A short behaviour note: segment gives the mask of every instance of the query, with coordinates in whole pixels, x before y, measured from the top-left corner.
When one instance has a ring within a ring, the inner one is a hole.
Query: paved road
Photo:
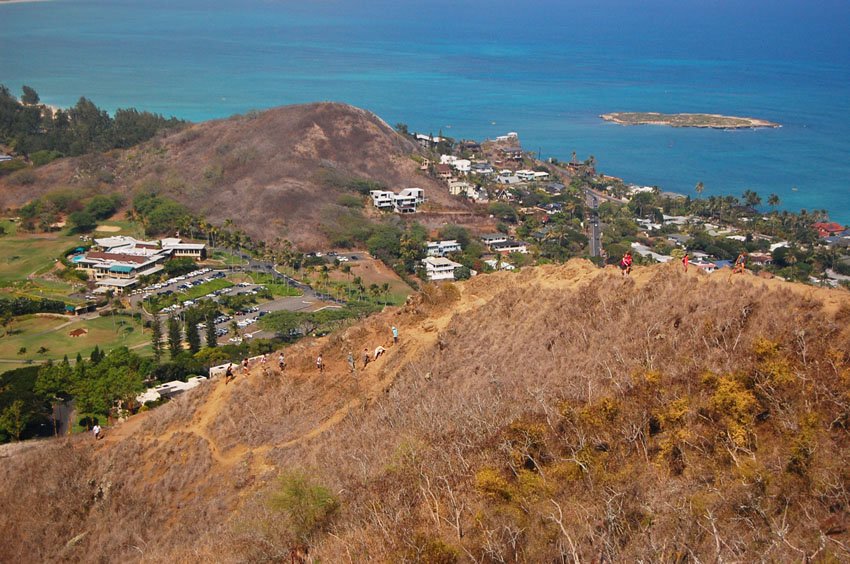
[[[589,209],[589,229],[588,227],[589,235],[590,255],[593,257],[600,257],[603,249],[602,244],[602,230],[598,212],[599,196],[596,192],[589,189],[585,189],[586,203]]]

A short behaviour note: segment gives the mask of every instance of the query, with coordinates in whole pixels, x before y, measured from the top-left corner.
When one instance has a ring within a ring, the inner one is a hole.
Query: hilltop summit
[[[276,561],[295,553],[325,561],[352,560],[445,562],[472,561],[794,560],[811,558],[845,560],[849,553],[848,461],[850,298],[845,291],[819,289],[746,275],[683,273],[672,264],[636,268],[631,278],[575,259],[567,264],[482,276],[455,285],[429,286],[403,307],[388,310],[326,337],[301,341],[286,350],[289,365],[283,375],[258,366],[229,385],[216,379],[193,392],[107,431],[104,442],[81,436],[46,443],[1,461],[3,561]],[[381,344],[389,350],[363,370],[361,352]],[[354,378],[345,358],[350,351],[359,359]],[[319,375],[314,361],[321,352],[328,368]],[[400,329],[400,343],[393,347],[390,329]]]
[[[283,107],[196,124],[125,151],[60,160],[34,170],[36,179],[25,190],[0,179],[0,206],[17,206],[60,186],[77,186],[93,191],[121,191],[154,190],[171,197],[219,226],[228,219],[254,238],[270,240],[282,236],[307,249],[326,243],[320,226],[334,222],[343,195],[356,193],[349,185],[356,181],[371,181],[395,189],[414,186],[426,189],[426,196],[436,209],[465,209],[466,204],[450,196],[430,178],[418,172],[418,164],[411,157],[420,151],[414,142],[399,134],[373,113],[346,104],[326,102]]]

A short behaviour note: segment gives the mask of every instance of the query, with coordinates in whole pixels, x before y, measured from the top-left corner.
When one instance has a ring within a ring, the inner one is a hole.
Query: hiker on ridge
[[[733,269],[733,273],[744,273],[746,269],[746,258],[747,254],[746,251],[742,251],[738,256],[735,261]]]
[[[620,267],[623,275],[630,275],[633,260],[632,256],[631,251],[626,251],[620,262]]]

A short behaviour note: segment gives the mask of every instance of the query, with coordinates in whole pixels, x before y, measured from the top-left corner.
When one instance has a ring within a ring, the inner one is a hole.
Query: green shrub
[[[41,150],[30,155],[30,159],[34,166],[36,167],[45,165],[57,159],[64,157],[64,154],[55,150]]]
[[[308,545],[316,534],[326,529],[339,509],[339,501],[326,487],[316,484],[304,474],[296,472],[291,472],[283,474],[279,479],[279,487],[269,500],[270,508],[281,513],[285,520],[287,527],[298,541]]]

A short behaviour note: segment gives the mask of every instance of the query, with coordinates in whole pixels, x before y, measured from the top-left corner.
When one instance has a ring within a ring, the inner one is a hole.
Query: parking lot
[[[296,284],[304,292],[304,296],[278,298],[258,305],[250,305],[233,315],[223,314],[214,319],[219,343],[239,342],[243,339],[232,334],[232,324],[234,320],[240,332],[245,338],[272,338],[273,334],[259,330],[257,323],[260,317],[274,311],[306,311],[327,305],[333,306],[336,304],[325,304],[319,295],[314,294],[307,286]],[[178,295],[193,287],[226,277],[227,272],[222,270],[201,269],[178,277],[134,291],[130,299],[134,306],[142,305],[143,300],[153,295],[164,296]],[[265,286],[246,282],[240,282],[231,287],[219,289],[192,300],[182,300],[175,304],[164,308],[158,314],[162,322],[166,317],[174,315],[179,317],[184,310],[206,300],[218,301],[221,296],[255,295]],[[199,323],[198,326],[202,339],[206,339],[206,323]]]

